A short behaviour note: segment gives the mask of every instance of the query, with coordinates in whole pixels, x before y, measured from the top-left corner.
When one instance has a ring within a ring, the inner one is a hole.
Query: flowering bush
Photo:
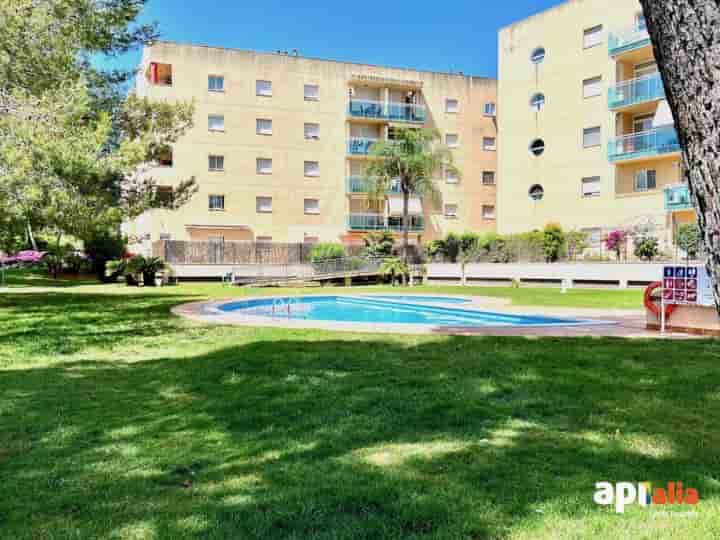
[[[605,243],[608,250],[615,252],[617,259],[620,260],[622,252],[625,247],[627,239],[627,232],[620,230],[615,230],[609,233]]]
[[[7,265],[12,264],[36,264],[42,262],[47,253],[46,252],[31,250],[24,250],[26,251],[21,251],[12,256],[0,257],[0,262]]]

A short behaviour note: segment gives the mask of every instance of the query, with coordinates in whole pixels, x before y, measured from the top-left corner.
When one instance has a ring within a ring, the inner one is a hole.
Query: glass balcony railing
[[[609,52],[611,56],[616,56],[620,54],[650,45],[651,41],[648,33],[647,28],[638,26],[620,33],[610,33],[608,39]]]
[[[380,214],[350,214],[348,217],[348,230],[353,231],[385,231],[400,232],[403,230],[402,223],[402,217],[398,216],[393,216],[387,217]],[[413,232],[420,232],[424,230],[424,216],[409,216],[410,221],[409,230]]]
[[[347,180],[347,193],[366,193],[369,191],[368,180],[362,176],[350,176]],[[393,181],[389,190],[388,193],[397,194],[401,193],[400,185],[400,181]]]
[[[379,140],[374,138],[373,138],[353,137],[348,140],[348,154],[355,155],[368,155],[371,147]]]
[[[665,207],[668,212],[692,209],[693,207],[688,186],[685,184],[681,184],[677,185],[669,186],[665,189]]]
[[[611,162],[615,162],[633,159],[644,158],[680,151],[679,140],[674,126],[665,126],[642,132],[634,133],[618,137],[609,141],[608,150],[608,157]]]
[[[362,100],[356,100],[354,99],[349,102],[348,112],[349,116],[359,118],[368,118],[388,120],[403,122],[425,123],[427,117],[426,112],[426,108],[422,105],[399,103],[394,102],[386,103],[380,101]]]
[[[662,99],[665,97],[665,93],[662,79],[659,73],[621,82],[609,88],[608,97],[608,104],[610,109],[616,109],[655,100]]]

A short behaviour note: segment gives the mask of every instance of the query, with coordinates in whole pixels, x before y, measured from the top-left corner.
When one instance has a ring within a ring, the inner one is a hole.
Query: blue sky
[[[303,56],[440,71],[461,71],[467,74],[495,77],[497,73],[497,31],[501,27],[558,4],[562,0],[509,0],[493,1],[461,0],[454,2],[419,0],[392,0],[362,7],[362,2],[339,2],[335,0],[316,0],[311,2],[280,0],[151,0],[142,15],[142,21],[158,21],[162,39],[235,48],[269,51],[298,49]],[[134,53],[116,61],[125,68],[137,63],[140,54]]]

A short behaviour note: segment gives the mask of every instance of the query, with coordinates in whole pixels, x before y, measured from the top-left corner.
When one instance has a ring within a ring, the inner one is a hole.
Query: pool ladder
[[[296,298],[290,297],[285,298],[274,298],[272,306],[272,316],[274,317],[284,315],[288,318],[291,318],[292,310],[292,306],[294,305],[297,307],[298,302]]]

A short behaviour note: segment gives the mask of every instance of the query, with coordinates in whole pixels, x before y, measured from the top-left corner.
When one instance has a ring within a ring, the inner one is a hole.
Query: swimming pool
[[[217,309],[220,313],[251,317],[308,321],[322,321],[348,323],[427,325],[444,327],[533,326],[567,326],[592,324],[588,321],[528,315],[507,314],[444,306],[437,304],[468,303],[469,300],[460,298],[405,296],[305,296],[298,297],[264,298],[229,302],[218,305]]]

